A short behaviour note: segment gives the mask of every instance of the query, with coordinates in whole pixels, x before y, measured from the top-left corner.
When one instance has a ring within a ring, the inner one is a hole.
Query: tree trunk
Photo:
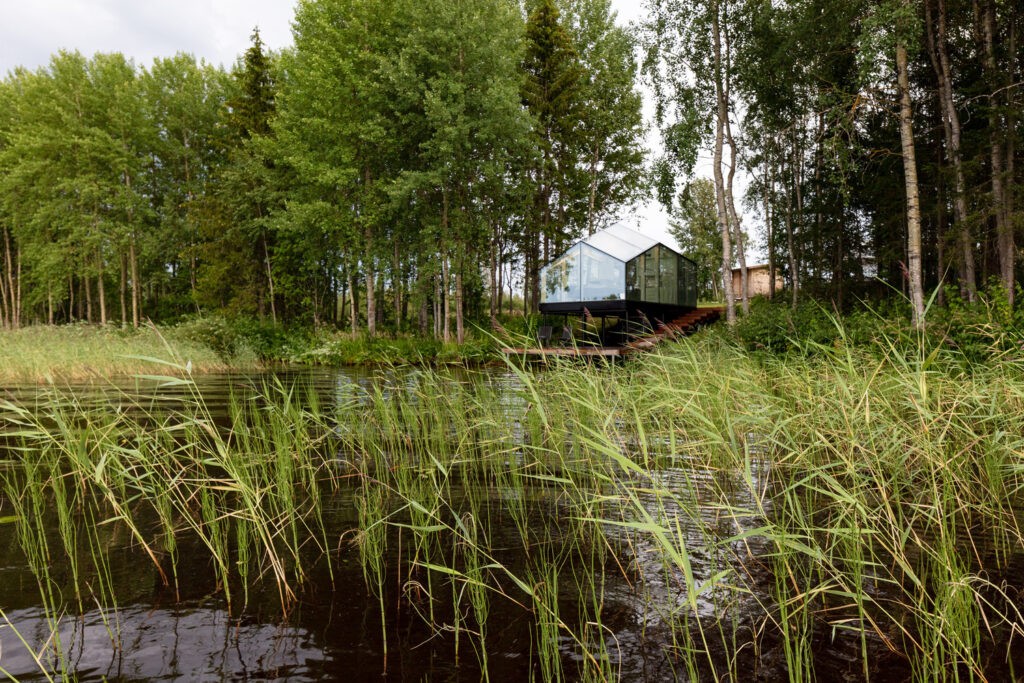
[[[268,246],[265,231],[261,236],[264,255],[265,272],[267,278],[269,298],[272,322],[275,326],[277,323],[277,318],[274,283]]]
[[[440,298],[442,309],[443,324],[442,329],[442,337],[445,343],[449,342],[451,337],[450,330],[451,307],[450,304],[450,262],[447,254],[442,257],[442,266]]]
[[[129,245],[129,256],[131,276],[132,302],[132,322],[134,328],[138,328],[140,323],[141,313],[141,296],[138,272],[138,262],[134,235]]]
[[[749,313],[749,290],[748,273],[745,255],[745,245],[738,213],[735,207],[733,183],[737,162],[737,147],[731,131],[731,122],[726,117],[726,136],[730,150],[730,164],[727,178],[726,189],[727,206],[730,220],[734,233],[736,252],[738,258],[741,278],[741,303],[744,314]],[[728,93],[725,99],[728,103]]]
[[[10,295],[8,291],[7,276],[9,275],[11,267],[8,248],[8,252],[4,258],[3,268],[0,271],[0,327],[7,329],[11,327],[11,321],[9,311],[9,307]],[[9,244],[9,238],[7,228],[2,229],[5,244]]]
[[[433,327],[435,339],[442,339],[443,335],[442,312],[443,293],[442,284],[442,278],[440,273],[434,275],[433,279],[434,285],[433,308]]]
[[[339,329],[345,327],[345,302],[348,296],[348,283],[342,278],[338,278],[338,285],[341,289],[334,304],[337,311],[334,318],[335,327]]]
[[[354,280],[352,275],[349,271],[347,274],[347,285],[350,295],[350,313],[351,331],[354,336],[358,331],[358,309],[356,299],[356,292]]]
[[[725,123],[725,134],[730,152],[729,169],[726,184],[726,193],[728,217],[734,231],[735,249],[739,264],[741,291],[740,295],[743,314],[749,313],[749,288],[744,239],[738,213],[735,206],[733,184],[737,163],[738,152],[736,142],[732,134],[730,114],[726,110]],[[726,21],[723,33],[724,37],[724,54],[719,59],[718,63],[723,65],[721,76],[725,103],[727,108],[731,95],[731,43],[728,28],[728,21]],[[722,11],[728,12],[728,1]]]
[[[447,246],[443,248],[442,265],[442,272],[443,294],[442,300],[443,312],[443,339],[446,343],[450,341],[450,259]],[[442,188],[442,207],[441,226],[443,243],[447,244],[450,237],[449,214],[449,199],[447,188]]]
[[[12,251],[10,231],[5,229],[4,234],[4,240],[7,286],[7,293],[9,300],[9,304],[7,318],[11,329],[15,329],[19,328],[18,301],[17,293],[20,287],[20,283],[15,283],[15,273],[17,269],[16,261],[21,261],[13,255],[16,248]]]
[[[97,283],[97,291],[99,300],[100,314],[100,319],[101,325],[106,326],[107,322],[107,314],[105,296],[104,267],[102,254],[98,252],[97,257],[98,268]]]
[[[806,224],[804,218],[803,186],[804,174],[804,152],[801,137],[794,135],[794,188],[796,202],[795,207],[794,236],[797,228],[801,237],[806,241]],[[794,259],[797,271],[798,273],[802,267],[801,248],[801,243],[794,238]],[[794,306],[796,305],[794,296]]]
[[[725,185],[722,173],[723,150],[725,123],[728,116],[728,107],[723,86],[721,41],[719,27],[719,8],[717,0],[711,6],[714,55],[714,68],[717,105],[713,170],[716,195],[717,216],[723,245],[722,268],[723,294],[725,299],[727,324],[731,325],[735,323],[736,317],[731,268],[732,256],[732,248],[725,194]]]
[[[794,311],[798,304],[798,294],[800,287],[798,267],[794,242],[793,215],[793,197],[792,193],[787,192],[785,226],[786,226],[787,252],[791,284],[791,306]],[[797,148],[794,135],[794,143],[791,158],[792,167],[790,171],[791,180],[796,184]]]
[[[976,270],[973,241],[969,230],[966,196],[966,184],[961,153],[961,129],[959,117],[952,95],[952,78],[946,36],[946,13],[945,0],[937,0],[937,12],[933,14],[930,0],[925,2],[926,36],[929,52],[938,83],[938,94],[946,145],[946,159],[954,171],[954,215],[960,252],[962,287],[969,301],[974,302],[976,295]]]
[[[392,277],[391,279],[394,298],[395,330],[400,331],[402,327],[403,309],[403,288],[404,280],[401,273],[401,264],[399,251],[398,240],[395,240],[393,247]]]
[[[1012,185],[1012,176],[1007,173],[1008,160],[1003,146],[1004,139],[1013,136],[1006,134],[1008,130],[999,113],[1000,99],[998,94],[1002,79],[996,62],[995,45],[997,31],[996,24],[996,10],[994,0],[982,0],[981,22],[984,50],[984,65],[989,91],[989,109],[988,124],[990,139],[990,154],[992,193],[992,210],[996,224],[1000,277],[1012,307],[1014,301],[1016,252],[1012,216],[1008,210],[1008,186]]]
[[[912,122],[912,108],[908,70],[908,59],[906,47],[900,42],[896,42],[896,60],[898,87],[900,98],[900,133],[905,179],[905,186],[907,206],[907,247],[909,291],[912,309],[912,325],[919,330],[924,327],[924,305],[921,262],[921,222],[916,162]],[[910,0],[904,0],[905,5]]]
[[[91,324],[93,321],[93,307],[92,309],[93,300],[91,286],[91,281],[89,275],[85,274],[83,277],[84,295],[85,307],[85,318],[87,322]]]
[[[464,344],[465,338],[464,315],[464,295],[463,284],[462,259],[460,255],[455,276],[455,302],[456,324],[456,339],[459,345]]]
[[[366,302],[367,332],[372,337],[376,336],[377,329],[376,286],[376,274],[372,256],[367,253],[367,259],[365,264]]]
[[[504,251],[500,241],[497,247],[497,276],[498,278],[496,287],[497,289],[497,297],[496,304],[497,312],[500,314],[503,308],[504,298],[505,266],[504,268]]]
[[[775,192],[774,161],[769,161],[766,165],[766,175],[764,203],[766,219],[769,277],[769,299],[773,300],[776,294],[775,236],[774,223],[775,215],[772,204]]]
[[[16,249],[16,268],[14,310],[14,328],[20,328],[22,319],[22,286],[23,282],[22,275],[22,255],[20,249]]]
[[[122,328],[127,327],[127,260],[126,255],[122,252],[119,259],[120,271],[119,293],[120,313],[120,322]]]
[[[497,255],[497,249],[496,240],[492,238],[490,242],[489,265],[489,318],[492,323],[497,320],[496,315],[498,308],[498,304],[500,289],[498,278]]]

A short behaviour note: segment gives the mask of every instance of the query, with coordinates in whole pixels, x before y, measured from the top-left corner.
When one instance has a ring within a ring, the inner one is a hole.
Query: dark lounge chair
[[[537,334],[538,343],[543,347],[550,343],[552,336],[552,326],[545,325],[539,327]]]

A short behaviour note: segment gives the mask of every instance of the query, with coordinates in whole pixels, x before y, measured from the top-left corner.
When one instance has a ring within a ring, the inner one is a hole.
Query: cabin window
[[[647,301],[656,301],[657,299],[659,247],[655,247],[643,255],[644,267],[644,276],[642,300]]]
[[[626,299],[634,301],[642,300],[641,293],[640,278],[639,274],[641,269],[640,265],[643,255],[639,257],[631,260],[626,265]]]
[[[670,304],[674,305],[678,303],[678,280],[677,276],[678,264],[678,256],[672,253],[667,250],[661,249],[659,263],[659,284],[657,301],[663,304]]]

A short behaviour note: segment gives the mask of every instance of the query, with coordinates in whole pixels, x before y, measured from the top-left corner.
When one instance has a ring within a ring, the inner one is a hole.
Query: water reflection
[[[60,647],[71,676],[80,681],[128,680],[201,681],[215,677],[224,680],[302,681],[320,680],[337,662],[316,634],[299,625],[243,621],[216,607],[193,607],[170,609],[131,606],[120,609],[116,616],[95,609],[79,617],[66,616],[60,620],[55,633],[45,615],[37,608],[7,612],[7,624],[0,624],[0,664],[8,676],[21,680],[46,680],[35,655],[28,650],[21,639],[34,644],[46,644],[38,657],[48,670],[55,662],[53,649]]]

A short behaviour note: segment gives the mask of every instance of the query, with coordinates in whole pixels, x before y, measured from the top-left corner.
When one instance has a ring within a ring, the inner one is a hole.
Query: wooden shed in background
[[[770,296],[771,292],[769,264],[762,264],[747,267],[748,276],[749,296]],[[742,298],[741,277],[740,268],[733,268],[732,273],[732,282],[734,297],[737,301]],[[782,291],[784,284],[783,278],[776,271],[775,282],[775,292]]]

